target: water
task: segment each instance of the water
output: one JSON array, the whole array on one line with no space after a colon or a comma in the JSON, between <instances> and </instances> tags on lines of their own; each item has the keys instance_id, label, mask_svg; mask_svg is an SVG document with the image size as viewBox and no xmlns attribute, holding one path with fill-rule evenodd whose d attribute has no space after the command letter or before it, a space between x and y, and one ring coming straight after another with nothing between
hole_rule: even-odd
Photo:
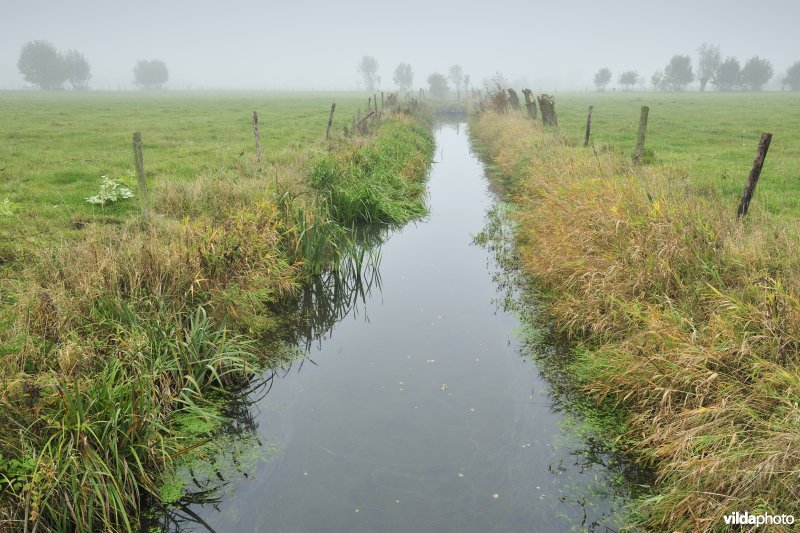
<instances>
[{"instance_id":1,"label":"water","mask_svg":"<svg viewBox=\"0 0 800 533\"><path fill-rule=\"evenodd\" d=\"M306 299L306 308L325 307L320 323L337 323L311 343L307 360L278 373L250 397L262 396L251 405L240 407L234 435L254 438L259 444L255 460L227 459L235 468L219 469L210 477L217 485L216 497L204 505L187 504L172 514L169 529L196 531L356 532L361 531L562 531L615 528L608 513L619 502L606 482L611 473L579 454L584 444L561 426L564 415L554 409L550 390L514 334L520 323L497 304L501 294L492 277L497 271L490 253L471 242L484 227L486 211L495 203L479 161L471 154L465 124L453 124L437 129L437 156L429 182L431 217L392 234L381 248L380 270L368 271L360 283L326 284ZM198 482L198 491L208 485Z\"/></svg>"}]
</instances>

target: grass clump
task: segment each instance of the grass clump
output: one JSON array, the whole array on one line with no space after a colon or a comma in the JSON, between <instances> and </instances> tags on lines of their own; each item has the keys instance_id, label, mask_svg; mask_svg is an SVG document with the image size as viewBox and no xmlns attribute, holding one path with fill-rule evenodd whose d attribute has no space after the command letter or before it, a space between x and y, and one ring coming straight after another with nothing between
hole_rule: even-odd
<instances>
[{"instance_id":1,"label":"grass clump","mask_svg":"<svg viewBox=\"0 0 800 533\"><path fill-rule=\"evenodd\" d=\"M797 481L800 470L800 289L800 236L794 226L763 214L739 224L724 196L691 194L691 186L674 175L681 170L662 165L634 166L628 157L613 151L598 152L569 144L518 115L498 115L486 112L472 118L471 127L498 175L503 177L515 204L516 240L522 267L546 292L547 307L559 329L579 344L567 367L594 400L624 409L630 429L624 442L635 442L640 460L653 466L657 477L653 496L640 500L641 526L651 530L711 531L724 528L723 515L738 512L800 515Z\"/></svg>"},{"instance_id":2,"label":"grass clump","mask_svg":"<svg viewBox=\"0 0 800 533\"><path fill-rule=\"evenodd\" d=\"M421 179L426 173L431 163L435 144L431 133L423 124L407 118L397 118L382 123L374 136L361 145L350 140L344 140L316 164L311 175L311 184L328 198L330 213L334 219L345 225L357 223L397 223L402 224L426 214L424 202L424 183Z\"/></svg>"}]
</instances>

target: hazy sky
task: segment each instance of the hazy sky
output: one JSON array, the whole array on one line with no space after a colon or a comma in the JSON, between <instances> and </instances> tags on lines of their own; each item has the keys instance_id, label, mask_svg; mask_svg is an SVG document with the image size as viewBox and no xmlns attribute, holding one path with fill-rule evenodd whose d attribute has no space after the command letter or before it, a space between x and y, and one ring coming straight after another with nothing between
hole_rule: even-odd
<instances>
[{"instance_id":1,"label":"hazy sky","mask_svg":"<svg viewBox=\"0 0 800 533\"><path fill-rule=\"evenodd\" d=\"M634 69L647 78L677 53L695 56L697 47L704 42L720 44L723 56L736 55L742 62L755 54L771 60L778 76L800 56L800 0L723 1L719 0L607 0L490 1L406 0L389 2L354 0L335 1L211 0L0 0L0 88L18 88L25 84L15 65L22 44L36 38L52 42L59 50L76 49L83 53L92 66L91 87L101 89L131 86L133 65L140 59L164 59L170 71L170 88L355 88L358 77L355 67L362 55L371 54L379 61L383 87L391 88L393 70L401 60L413 65L416 87L433 71L445 72L454 63L461 64L476 86L499 70L508 80L527 79L535 90L590 88L595 70L606 65L617 75L624 69Z\"/></svg>"}]
</instances>

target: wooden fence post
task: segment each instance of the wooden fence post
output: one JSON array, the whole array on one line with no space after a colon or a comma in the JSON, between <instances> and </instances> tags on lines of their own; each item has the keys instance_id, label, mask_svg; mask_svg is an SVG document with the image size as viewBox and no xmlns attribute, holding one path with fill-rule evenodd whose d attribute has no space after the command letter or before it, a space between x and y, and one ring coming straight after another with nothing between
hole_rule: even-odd
<instances>
[{"instance_id":1,"label":"wooden fence post","mask_svg":"<svg viewBox=\"0 0 800 533\"><path fill-rule=\"evenodd\" d=\"M537 117L537 111L536 102L530 89L523 89L524 99L525 97L525 103L529 118L535 121Z\"/></svg>"},{"instance_id":2,"label":"wooden fence post","mask_svg":"<svg viewBox=\"0 0 800 533\"><path fill-rule=\"evenodd\" d=\"M140 199L142 208L142 217L145 222L149 222L149 212L148 197L143 160L141 133L136 131L133 136L134 161L138 179Z\"/></svg>"},{"instance_id":3,"label":"wooden fence post","mask_svg":"<svg viewBox=\"0 0 800 533\"><path fill-rule=\"evenodd\" d=\"M329 133L331 128L335 110L336 105L334 102L331 107L329 118L327 125L326 132L326 140L329 136Z\"/></svg>"},{"instance_id":4,"label":"wooden fence post","mask_svg":"<svg viewBox=\"0 0 800 533\"><path fill-rule=\"evenodd\" d=\"M644 151L645 138L647 126L649 110L649 106L642 106L640 113L640 121L636 146L634 154L634 159L637 164L642 162Z\"/></svg>"},{"instance_id":5,"label":"wooden fence post","mask_svg":"<svg viewBox=\"0 0 800 533\"><path fill-rule=\"evenodd\" d=\"M375 110L371 110L369 113L358 121L357 127L362 134L367 132L366 131L366 125L369 118L376 114ZM359 113L359 118L360 116L360 111Z\"/></svg>"},{"instance_id":6,"label":"wooden fence post","mask_svg":"<svg viewBox=\"0 0 800 533\"><path fill-rule=\"evenodd\" d=\"M585 133L584 147L588 147L589 143L590 135L591 123L591 119L593 110L593 106L590 105L588 109L588 113L587 117Z\"/></svg>"},{"instance_id":7,"label":"wooden fence post","mask_svg":"<svg viewBox=\"0 0 800 533\"><path fill-rule=\"evenodd\" d=\"M509 102L511 106L514 111L519 111L521 108L520 101L516 92L513 88L508 88L507 90L509 97Z\"/></svg>"},{"instance_id":8,"label":"wooden fence post","mask_svg":"<svg viewBox=\"0 0 800 533\"><path fill-rule=\"evenodd\" d=\"M752 197L760 175L772 138L772 133L762 132L760 138L755 158L741 199L737 211L737 219L747 214Z\"/></svg>"},{"instance_id":9,"label":"wooden fence post","mask_svg":"<svg viewBox=\"0 0 800 533\"><path fill-rule=\"evenodd\" d=\"M542 94L537 98L539 106L539 110L541 111L543 124L547 126L558 126L555 108L555 100L553 95Z\"/></svg>"},{"instance_id":10,"label":"wooden fence post","mask_svg":"<svg viewBox=\"0 0 800 533\"><path fill-rule=\"evenodd\" d=\"M261 156L260 135L258 125L258 119L257 112L253 111L252 115L253 125L253 131L257 153L257 161L260 162L261 160Z\"/></svg>"}]
</instances>

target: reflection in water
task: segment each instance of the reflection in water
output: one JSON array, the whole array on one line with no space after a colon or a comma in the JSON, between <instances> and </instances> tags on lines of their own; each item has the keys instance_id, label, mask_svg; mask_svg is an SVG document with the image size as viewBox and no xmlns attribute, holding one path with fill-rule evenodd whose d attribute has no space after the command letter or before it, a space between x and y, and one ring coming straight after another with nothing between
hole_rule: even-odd
<instances>
[{"instance_id":1,"label":"reflection in water","mask_svg":"<svg viewBox=\"0 0 800 533\"><path fill-rule=\"evenodd\" d=\"M387 226L355 228L348 257L340 261L338 268L313 277L298 296L283 303L285 312L292 314L294 327L285 340L287 345L296 346L299 350L291 349L277 357L279 364L253 379L246 388L233 394L232 399L221 407L222 423L211 438L213 444L205 445L197 457L178 468L176 476L179 480L183 496L170 505L163 506L148 523L148 527L157 527L164 531L174 532L200 530L216 531L192 509L201 506L218 510L223 500L233 495L228 486L249 477L251 471L278 451L277 447L261 441L258 434L258 404L268 395L276 381L285 378L292 370L301 371L306 362L317 364L308 356L315 342L319 348L337 323L350 314L355 318L362 314L367 322L366 305L374 289L380 292L380 247L394 228Z\"/></svg>"},{"instance_id":2,"label":"reflection in water","mask_svg":"<svg viewBox=\"0 0 800 533\"><path fill-rule=\"evenodd\" d=\"M363 226L354 230L349 252L346 258L341 260L337 269L326 271L312 278L302 289L298 296L287 299L283 304L282 311L292 316L291 328L284 339L289 344L295 345L309 351L315 344L320 347L336 324L346 316L358 317L362 315L365 321L369 322L366 312L366 304L373 290L380 292L381 281L380 274L381 246L395 228L387 225Z\"/></svg>"},{"instance_id":3,"label":"reflection in water","mask_svg":"<svg viewBox=\"0 0 800 533\"><path fill-rule=\"evenodd\" d=\"M380 290L380 273L376 261L369 260L362 263L349 263L347 268L327 272L315 277L304 289L297 301L297 313L299 317L295 340L296 344L310 350L314 341L319 346L339 321L349 314L357 317L363 312L365 321L368 321L365 307L368 297L374 288Z\"/></svg>"},{"instance_id":4,"label":"reflection in water","mask_svg":"<svg viewBox=\"0 0 800 533\"><path fill-rule=\"evenodd\" d=\"M232 396L231 401L225 403L220 410L222 424L210 437L209 442L198 448L197 454L178 467L173 479L166 481L179 488L183 497L170 504L161 506L146 523L145 531L152 528L167 532L216 530L193 510L192 506L202 505L217 508L230 493L230 484L248 476L256 467L258 462L268 459L268 454L274 453L274 448L264 447L258 436L256 419L256 404L270 389L274 379L274 372L255 383L251 383L248 389Z\"/></svg>"},{"instance_id":5,"label":"reflection in water","mask_svg":"<svg viewBox=\"0 0 800 533\"><path fill-rule=\"evenodd\" d=\"M553 412L562 414L563 446L570 459L564 457L548 466L548 471L555 477L564 476L569 470L581 476L563 485L564 489L559 496L559 502L579 507L582 517L562 515L564 523L574 523L580 518L580 531L614 531L608 526L621 519L626 511L626 504L639 495L651 480L651 471L634 461L613 445L614 434L603 430L602 425L617 423L614 419L619 413L599 406L587 398L569 371L569 361L573 353L568 343L545 318L537 300L538 292L520 267L515 245L514 223L510 216L510 205L499 202L487 210L484 230L474 238L474 242L489 251L492 257L491 276L497 290L495 304L504 311L517 317L521 325L519 353L523 359L532 359L547 385L547 395Z\"/></svg>"},{"instance_id":6,"label":"reflection in water","mask_svg":"<svg viewBox=\"0 0 800 533\"><path fill-rule=\"evenodd\" d=\"M217 531L195 511L202 508L219 511L221 504L235 495L235 484L244 481L263 464L280 451L278 446L264 441L259 436L257 419L260 412L258 405L270 392L276 381L286 377L296 365L300 370L309 358L296 351L289 350L278 358L284 362L281 366L271 369L256 377L244 388L233 393L228 401L220 407L221 424L210 437L209 442L198 448L198 453L177 469L174 480L180 488L182 496L168 505L154 502L156 509L145 518L143 531L156 530L166 532Z\"/></svg>"}]
</instances>

